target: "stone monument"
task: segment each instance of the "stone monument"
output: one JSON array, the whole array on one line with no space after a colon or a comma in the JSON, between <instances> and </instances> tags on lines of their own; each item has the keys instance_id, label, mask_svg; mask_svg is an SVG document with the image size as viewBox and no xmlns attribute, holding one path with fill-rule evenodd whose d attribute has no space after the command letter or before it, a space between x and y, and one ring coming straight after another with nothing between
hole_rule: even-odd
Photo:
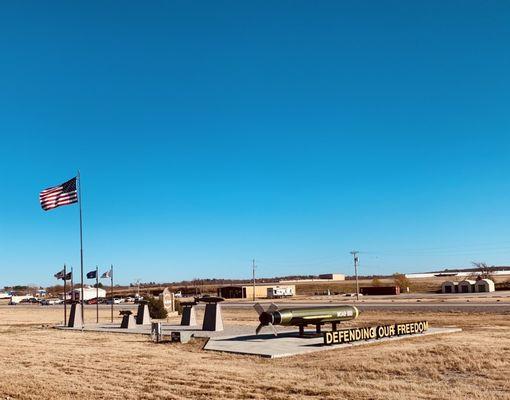
<instances>
[{"instance_id":1,"label":"stone monument","mask_svg":"<svg viewBox=\"0 0 510 400\"><path fill-rule=\"evenodd\" d=\"M185 302L181 303L182 309L181 326L196 326L197 324L196 318L195 305L198 304L195 301L191 302Z\"/></svg>"},{"instance_id":2,"label":"stone monument","mask_svg":"<svg viewBox=\"0 0 510 400\"><path fill-rule=\"evenodd\" d=\"M127 310L129 311L121 311L120 314L123 315L121 326L121 328L126 329L135 328L136 326L136 322L134 316L131 311Z\"/></svg>"},{"instance_id":3,"label":"stone monument","mask_svg":"<svg viewBox=\"0 0 510 400\"><path fill-rule=\"evenodd\" d=\"M150 317L149 310L148 306L146 302L141 302L138 307L138 309L136 319L136 324L139 325L150 325L151 323Z\"/></svg>"},{"instance_id":4,"label":"stone monument","mask_svg":"<svg viewBox=\"0 0 510 400\"><path fill-rule=\"evenodd\" d=\"M202 330L207 331L223 331L223 325L220 302L225 300L220 297L208 297L204 296L200 298L197 301L206 302L206 307L203 322Z\"/></svg>"},{"instance_id":5,"label":"stone monument","mask_svg":"<svg viewBox=\"0 0 510 400\"><path fill-rule=\"evenodd\" d=\"M73 303L71 306L71 310L70 312L68 324L67 326L70 327L81 327L82 323L82 319L81 306L79 303Z\"/></svg>"},{"instance_id":6,"label":"stone monument","mask_svg":"<svg viewBox=\"0 0 510 400\"><path fill-rule=\"evenodd\" d=\"M168 314L168 316L171 316L176 315L175 300L175 295L167 288L166 287L160 295L159 294L159 298L163 303L164 307L166 310Z\"/></svg>"}]
</instances>

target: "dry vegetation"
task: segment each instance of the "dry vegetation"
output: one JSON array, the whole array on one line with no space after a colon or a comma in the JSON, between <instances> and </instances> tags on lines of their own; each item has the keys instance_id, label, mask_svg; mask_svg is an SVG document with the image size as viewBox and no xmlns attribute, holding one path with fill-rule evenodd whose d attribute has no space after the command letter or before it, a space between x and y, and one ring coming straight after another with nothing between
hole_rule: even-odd
<instances>
[{"instance_id":1,"label":"dry vegetation","mask_svg":"<svg viewBox=\"0 0 510 400\"><path fill-rule=\"evenodd\" d=\"M0 307L0 352L2 359L2 374L0 378L0 397L4 399L116 399L309 399L335 398L340 399L506 399L510 398L510 326L509 315L496 314L434 313L421 314L401 313L365 313L359 322L368 323L428 319L432 326L461 326L465 331L457 334L406 340L274 360L201 351L201 341L186 345L152 344L145 336L133 335L65 332L43 326L61 321L61 310L57 308ZM225 311L225 320L254 325L254 314L247 311ZM101 310L103 320L109 319L109 310ZM86 316L91 319L95 311L91 309Z\"/></svg>"}]
</instances>

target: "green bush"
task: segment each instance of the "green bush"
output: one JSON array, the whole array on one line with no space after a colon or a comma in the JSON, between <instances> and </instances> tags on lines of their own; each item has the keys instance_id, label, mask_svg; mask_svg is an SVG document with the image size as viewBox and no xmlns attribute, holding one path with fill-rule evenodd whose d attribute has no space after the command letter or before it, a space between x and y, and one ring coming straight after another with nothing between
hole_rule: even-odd
<instances>
[{"instance_id":1,"label":"green bush","mask_svg":"<svg viewBox=\"0 0 510 400\"><path fill-rule=\"evenodd\" d=\"M163 301L158 298L152 297L148 297L147 300L150 316L153 319L165 319L167 316L167 311L164 306Z\"/></svg>"}]
</instances>

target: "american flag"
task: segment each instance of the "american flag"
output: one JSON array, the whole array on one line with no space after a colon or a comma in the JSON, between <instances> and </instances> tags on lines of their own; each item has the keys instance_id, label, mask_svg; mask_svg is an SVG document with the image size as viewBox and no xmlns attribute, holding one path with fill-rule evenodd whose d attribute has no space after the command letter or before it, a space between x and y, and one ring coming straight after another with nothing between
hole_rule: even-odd
<instances>
[{"instance_id":1,"label":"american flag","mask_svg":"<svg viewBox=\"0 0 510 400\"><path fill-rule=\"evenodd\" d=\"M59 273L54 274L54 277L58 279L63 279L64 277L65 271L64 269L58 272Z\"/></svg>"},{"instance_id":2,"label":"american flag","mask_svg":"<svg viewBox=\"0 0 510 400\"><path fill-rule=\"evenodd\" d=\"M46 211L60 206L72 204L78 202L78 198L76 180L76 176L70 180L58 186L48 188L40 192L40 199L41 207Z\"/></svg>"}]
</instances>

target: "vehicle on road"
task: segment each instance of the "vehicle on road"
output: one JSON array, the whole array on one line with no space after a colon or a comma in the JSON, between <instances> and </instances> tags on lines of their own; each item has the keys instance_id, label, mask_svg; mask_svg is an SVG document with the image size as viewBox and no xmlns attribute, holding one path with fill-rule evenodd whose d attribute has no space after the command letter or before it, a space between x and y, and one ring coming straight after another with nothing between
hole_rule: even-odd
<instances>
[{"instance_id":1,"label":"vehicle on road","mask_svg":"<svg viewBox=\"0 0 510 400\"><path fill-rule=\"evenodd\" d=\"M47 306L52 305L61 304L63 301L59 299L42 299L40 302L41 305L43 305Z\"/></svg>"}]
</instances>

